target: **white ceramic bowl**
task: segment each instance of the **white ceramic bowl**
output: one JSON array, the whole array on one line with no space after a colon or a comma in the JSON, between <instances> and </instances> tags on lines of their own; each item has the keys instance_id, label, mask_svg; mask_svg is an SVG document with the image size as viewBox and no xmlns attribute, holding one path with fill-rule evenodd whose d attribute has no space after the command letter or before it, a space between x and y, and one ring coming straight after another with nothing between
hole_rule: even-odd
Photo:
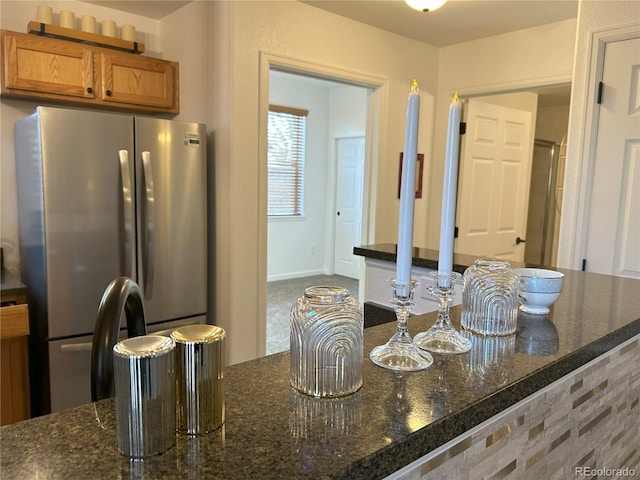
<instances>
[{"instance_id":1,"label":"white ceramic bowl","mask_svg":"<svg viewBox=\"0 0 640 480\"><path fill-rule=\"evenodd\" d=\"M524 312L534 314L545 314L549 313L549 307L555 303L560 296L560 292L552 293L548 293L528 292L520 291L519 300L521 304L520 309Z\"/></svg>"},{"instance_id":2,"label":"white ceramic bowl","mask_svg":"<svg viewBox=\"0 0 640 480\"><path fill-rule=\"evenodd\" d=\"M534 268L522 268L513 270L520 277L520 296L521 310L527 313L538 314L545 314L549 312L549 307L557 301L562 291L563 287L564 274L554 270Z\"/></svg>"}]
</instances>

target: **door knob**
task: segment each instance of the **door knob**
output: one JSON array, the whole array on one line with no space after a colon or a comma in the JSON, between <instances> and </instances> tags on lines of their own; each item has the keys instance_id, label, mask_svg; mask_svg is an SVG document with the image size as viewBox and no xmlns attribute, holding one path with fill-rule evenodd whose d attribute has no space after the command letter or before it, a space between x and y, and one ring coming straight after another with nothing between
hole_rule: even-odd
<instances>
[{"instance_id":1,"label":"door knob","mask_svg":"<svg viewBox=\"0 0 640 480\"><path fill-rule=\"evenodd\" d=\"M521 238L518 236L515 241L516 245L519 245L521 243L525 243L526 240Z\"/></svg>"},{"instance_id":2,"label":"door knob","mask_svg":"<svg viewBox=\"0 0 640 480\"><path fill-rule=\"evenodd\" d=\"M340 216L340 211L338 211L337 214L337 216Z\"/></svg>"}]
</instances>

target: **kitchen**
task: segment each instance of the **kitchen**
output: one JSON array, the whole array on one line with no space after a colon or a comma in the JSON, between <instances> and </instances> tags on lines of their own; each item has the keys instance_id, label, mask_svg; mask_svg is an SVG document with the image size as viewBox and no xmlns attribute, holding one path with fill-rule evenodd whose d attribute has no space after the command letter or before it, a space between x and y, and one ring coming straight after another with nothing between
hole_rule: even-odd
<instances>
[{"instance_id":1,"label":"kitchen","mask_svg":"<svg viewBox=\"0 0 640 480\"><path fill-rule=\"evenodd\" d=\"M527 82L574 81L576 109L581 109L580 99L586 96L586 85L577 79L587 76L582 69L574 73L573 40L577 22L570 19L544 31L548 35L538 44L521 45L523 52L534 51L512 59L517 64L507 70L489 62L498 55L486 54L480 45L474 59L479 65L488 64L491 68L479 69L487 78L467 78L468 84L432 67L455 62L455 46L441 50L341 19L296 2L240 2L232 6L223 2L193 2L159 20L152 20L74 1L72 9L78 14L85 12L113 18L119 23L135 23L144 36L148 51L181 63L181 114L176 118L207 123L215 148L215 198L212 203L218 228L211 227L210 238L215 238L214 255L209 256L214 275L210 280L210 309L228 332L229 363L233 364L260 356L264 350L264 322L266 278L265 252L264 179L258 164L260 156L259 127L254 120L259 113L262 68L260 52L283 54L269 59L277 64L288 63L301 67L343 66L347 76L366 71L369 77L388 79L384 85L387 131L377 139L379 162L378 178L395 178L397 166L381 159L396 158L403 133L403 109L408 78L420 78L428 120L421 123L420 149L432 153L434 158L442 157L446 106L450 87L459 86L471 91L479 85L497 89L530 78ZM7 173L13 171L13 121L31 112L33 105L2 98L2 242L17 247L17 233L13 179ZM436 248L440 189L441 166L433 163L428 194L430 209L424 201L416 208L416 244ZM398 203L383 200L393 198L396 186L381 183L375 187L378 203L372 211L371 234L365 243L394 241ZM2 2L2 27L21 32L35 9L36 2ZM579 145L583 134L579 115L572 115L570 142ZM575 67L585 69L584 60L588 56L587 39L582 35L576 39L579 58ZM629 23L625 11L609 11L602 26ZM572 257L573 247L565 244L560 266L578 268ZM530 61L538 50L553 56L537 65ZM578 199L578 184L566 186L568 198ZM340 41L354 36L354 31L363 38L362 44ZM580 168L577 156L569 161L574 172ZM287 18L289 31L284 30L277 18ZM573 229L577 220L568 219L564 229ZM358 53L364 49L377 52L375 56ZM9 256L6 260L15 267L18 258ZM290 37L296 38L295 46L286 40ZM188 48L183 36L189 34ZM264 18L274 18L273 25ZM413 63L415 57L424 61Z\"/></svg>"},{"instance_id":2,"label":"kitchen","mask_svg":"<svg viewBox=\"0 0 640 480\"><path fill-rule=\"evenodd\" d=\"M265 350L266 274L266 184L265 172L260 170L260 125L250 119L258 116L265 95L263 77L270 65L309 70L323 68L326 75L346 76L347 80L383 84L371 96L387 110L380 115L387 125L385 133L374 136L377 172L369 172L370 179L396 177L398 167L383 159L396 158L403 138L403 109L408 79L419 78L424 98L419 151L432 152L433 158L442 157L448 90L458 86L471 89L474 85L460 85L461 80L433 68L451 49L454 59L460 47L447 47L440 54L438 48L346 20L297 2L254 3L192 2L157 21L79 2L73 9L77 16L90 12L99 18L114 18L117 24L134 23L147 51L164 59L180 62L181 112L175 119L205 123L208 127L216 159L229 158L228 162L215 160L215 196L212 200L217 224L226 228L209 232L209 238L215 238L215 254L208 257L216 277L208 279L211 292L209 308L229 332L229 363L235 363L263 355ZM491 84L505 85L523 79L532 86L550 81L567 83L571 81L576 20L570 19L542 28L540 45L530 45L515 32L513 41L532 51L507 70L495 64L494 55L486 55L482 43L464 55L465 61L491 62L479 81L489 89ZM372 197L380 199L369 210L366 244L394 241L397 215L396 186L380 181L369 187ZM429 183L422 201L416 203L415 245L435 248L438 240L438 209L441 187L436 179L443 173L438 162L432 162L432 172L424 173ZM17 255L17 221L13 182L6 173L3 177L2 236L15 245L13 255ZM21 32L32 17L37 3L2 2L3 28ZM3 138L12 139L12 122L31 113L34 105L3 98ZM321 42L336 21L350 39L353 27L364 40L344 47L336 34ZM3 142L3 171L13 172L13 141ZM291 31L286 36L278 22L270 25L263 18L288 18ZM551 59L534 66L527 58L539 56L538 51L550 52ZM10 258L7 248L5 261L16 268L19 258ZM183 32L189 32L189 48L184 47ZM409 59L416 57L425 60L414 65ZM374 46L376 57L366 54ZM287 54L268 57L279 50ZM228 67L228 61L237 66L233 70ZM289 37L298 39L291 46ZM440 121L426 120L432 115ZM399 57L395 51L408 52Z\"/></svg>"}]
</instances>

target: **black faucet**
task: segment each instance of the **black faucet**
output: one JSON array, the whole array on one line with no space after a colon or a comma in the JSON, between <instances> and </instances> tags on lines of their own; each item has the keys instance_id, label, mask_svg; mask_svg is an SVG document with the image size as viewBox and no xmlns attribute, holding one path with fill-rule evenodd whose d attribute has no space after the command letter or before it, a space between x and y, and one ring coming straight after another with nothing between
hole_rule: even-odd
<instances>
[{"instance_id":1,"label":"black faucet","mask_svg":"<svg viewBox=\"0 0 640 480\"><path fill-rule=\"evenodd\" d=\"M111 397L115 395L114 381L113 348L118 341L121 318L124 311L126 318L128 338L146 335L146 325L141 291L137 283L127 277L119 277L112 281L104 292L100 303L92 342L91 363L91 388L92 402Z\"/></svg>"}]
</instances>

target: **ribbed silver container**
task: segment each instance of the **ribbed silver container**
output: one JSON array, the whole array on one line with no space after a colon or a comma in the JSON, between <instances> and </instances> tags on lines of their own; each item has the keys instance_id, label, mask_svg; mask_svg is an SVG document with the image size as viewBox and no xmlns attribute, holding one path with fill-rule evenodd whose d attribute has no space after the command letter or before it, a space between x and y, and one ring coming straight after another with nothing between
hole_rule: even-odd
<instances>
[{"instance_id":1,"label":"ribbed silver container","mask_svg":"<svg viewBox=\"0 0 640 480\"><path fill-rule=\"evenodd\" d=\"M224 363L225 351L224 346L225 332L222 328L212 325L193 325L178 328L171 333L171 337L176 343L176 368L177 430L188 435L199 435L208 433L223 425L225 418L224 383Z\"/></svg>"},{"instance_id":2,"label":"ribbed silver container","mask_svg":"<svg viewBox=\"0 0 640 480\"><path fill-rule=\"evenodd\" d=\"M130 457L139 458L161 453L172 447L175 443L176 414L175 409L175 342L169 337L150 335L125 339L114 346L114 370L116 401L116 414L118 449L121 453Z\"/></svg>"}]
</instances>

